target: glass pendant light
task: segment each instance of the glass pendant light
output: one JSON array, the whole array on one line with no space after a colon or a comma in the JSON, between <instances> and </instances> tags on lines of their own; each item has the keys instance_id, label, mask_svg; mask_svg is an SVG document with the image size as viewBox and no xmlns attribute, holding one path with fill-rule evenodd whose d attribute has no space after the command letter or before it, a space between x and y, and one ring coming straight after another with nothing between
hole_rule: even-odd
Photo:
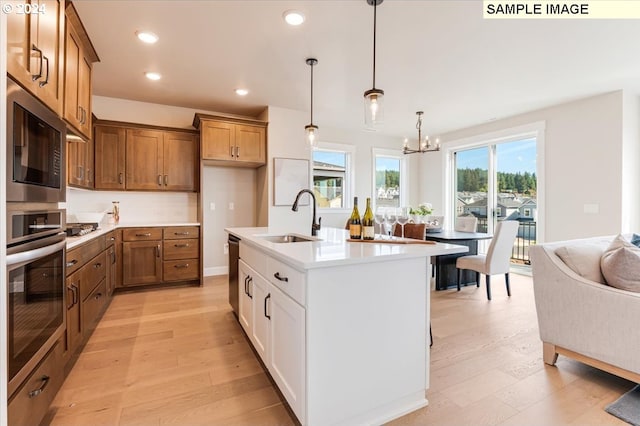
<instances>
[{"instance_id":1,"label":"glass pendant light","mask_svg":"<svg viewBox=\"0 0 640 426\"><path fill-rule=\"evenodd\" d=\"M384 91L375 87L376 46L376 34L377 6L383 2L383 0L366 0L368 4L374 6L374 21L373 44L373 84L372 88L364 92L365 124L368 128L383 123L384 113Z\"/></svg>"},{"instance_id":2,"label":"glass pendant light","mask_svg":"<svg viewBox=\"0 0 640 426\"><path fill-rule=\"evenodd\" d=\"M318 132L318 126L313 124L313 68L318 62L318 60L314 58L307 58L305 63L311 67L311 103L310 124L305 126L305 131L307 140L312 147L315 146L317 138Z\"/></svg>"}]
</instances>

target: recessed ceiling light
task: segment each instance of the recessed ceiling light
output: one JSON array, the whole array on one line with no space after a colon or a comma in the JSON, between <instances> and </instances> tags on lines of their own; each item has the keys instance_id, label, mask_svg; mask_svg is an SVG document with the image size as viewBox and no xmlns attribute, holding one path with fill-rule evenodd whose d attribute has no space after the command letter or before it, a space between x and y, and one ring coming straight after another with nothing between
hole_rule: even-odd
<instances>
[{"instance_id":1,"label":"recessed ceiling light","mask_svg":"<svg viewBox=\"0 0 640 426\"><path fill-rule=\"evenodd\" d=\"M157 80L161 79L161 75L159 73L153 72L146 72L145 75L148 79L153 80Z\"/></svg>"},{"instance_id":2,"label":"recessed ceiling light","mask_svg":"<svg viewBox=\"0 0 640 426\"><path fill-rule=\"evenodd\" d=\"M144 42L150 44L156 43L158 41L159 37L155 34L151 32L141 31L137 31L136 34L139 39Z\"/></svg>"},{"instance_id":3,"label":"recessed ceiling light","mask_svg":"<svg viewBox=\"0 0 640 426\"><path fill-rule=\"evenodd\" d=\"M295 26L301 25L305 20L305 17L303 13L295 10L288 10L283 13L283 17L286 22L290 25Z\"/></svg>"},{"instance_id":4,"label":"recessed ceiling light","mask_svg":"<svg viewBox=\"0 0 640 426\"><path fill-rule=\"evenodd\" d=\"M240 96L245 96L250 92L246 89L239 88L235 90L235 93Z\"/></svg>"}]
</instances>

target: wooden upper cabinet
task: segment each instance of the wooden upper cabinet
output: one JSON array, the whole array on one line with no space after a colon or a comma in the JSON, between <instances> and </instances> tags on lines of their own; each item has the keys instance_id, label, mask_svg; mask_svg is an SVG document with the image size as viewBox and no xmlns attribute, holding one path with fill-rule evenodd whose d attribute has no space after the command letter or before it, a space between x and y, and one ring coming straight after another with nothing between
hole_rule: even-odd
<instances>
[{"instance_id":1,"label":"wooden upper cabinet","mask_svg":"<svg viewBox=\"0 0 640 426\"><path fill-rule=\"evenodd\" d=\"M67 3L66 18L67 22L65 34L65 44L66 48L65 63L64 119L73 127L86 137L91 139L91 120L92 116L91 99L91 87L92 63L100 61L88 37L72 3Z\"/></svg>"},{"instance_id":2,"label":"wooden upper cabinet","mask_svg":"<svg viewBox=\"0 0 640 426\"><path fill-rule=\"evenodd\" d=\"M37 2L23 1L3 2L12 6L14 12L7 14L7 70L8 74L55 112L62 116L63 86L63 70L62 66L64 54L64 29L65 25L64 0L41 0ZM32 13L24 13L28 7Z\"/></svg>"},{"instance_id":3,"label":"wooden upper cabinet","mask_svg":"<svg viewBox=\"0 0 640 426\"><path fill-rule=\"evenodd\" d=\"M172 191L196 191L199 185L199 162L197 146L197 139L196 135L192 133L172 132L164 132L163 161L163 179L164 189Z\"/></svg>"},{"instance_id":4,"label":"wooden upper cabinet","mask_svg":"<svg viewBox=\"0 0 640 426\"><path fill-rule=\"evenodd\" d=\"M125 171L126 129L118 127L96 125L94 129L95 159L95 189L100 189L125 190Z\"/></svg>"},{"instance_id":5,"label":"wooden upper cabinet","mask_svg":"<svg viewBox=\"0 0 640 426\"><path fill-rule=\"evenodd\" d=\"M151 130L126 129L126 188L132 190L163 190L163 169L162 165L163 147L163 139L164 135L163 131Z\"/></svg>"},{"instance_id":6,"label":"wooden upper cabinet","mask_svg":"<svg viewBox=\"0 0 640 426\"><path fill-rule=\"evenodd\" d=\"M93 142L85 140L76 136L71 138L71 133L67 132L67 181L68 185L87 189L93 189L94 185L94 155Z\"/></svg>"},{"instance_id":7,"label":"wooden upper cabinet","mask_svg":"<svg viewBox=\"0 0 640 426\"><path fill-rule=\"evenodd\" d=\"M197 113L194 118L193 126L200 130L202 159L220 165L258 167L266 164L266 122L254 119L232 116L214 116Z\"/></svg>"}]
</instances>

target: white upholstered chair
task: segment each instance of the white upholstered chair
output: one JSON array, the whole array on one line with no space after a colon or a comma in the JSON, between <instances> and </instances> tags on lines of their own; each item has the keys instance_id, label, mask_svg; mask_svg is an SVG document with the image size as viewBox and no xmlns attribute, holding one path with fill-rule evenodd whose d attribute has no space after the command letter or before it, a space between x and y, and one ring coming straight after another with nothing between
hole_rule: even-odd
<instances>
[{"instance_id":1,"label":"white upholstered chair","mask_svg":"<svg viewBox=\"0 0 640 426\"><path fill-rule=\"evenodd\" d=\"M476 283L479 288L480 274L485 274L487 295L488 300L491 300L490 280L490 276L496 274L505 274L506 286L508 296L511 296L509 282L509 273L510 259L514 242L516 237L519 225L519 221L500 221L497 225L494 235L490 244L486 255L479 254L459 257L456 261L456 267L458 268L457 281L457 288L460 292L461 271L464 269L476 271Z\"/></svg>"},{"instance_id":2,"label":"white upholstered chair","mask_svg":"<svg viewBox=\"0 0 640 426\"><path fill-rule=\"evenodd\" d=\"M454 230L464 232L476 232L478 220L477 217L470 215L472 216L461 216L456 218L455 223Z\"/></svg>"}]
</instances>

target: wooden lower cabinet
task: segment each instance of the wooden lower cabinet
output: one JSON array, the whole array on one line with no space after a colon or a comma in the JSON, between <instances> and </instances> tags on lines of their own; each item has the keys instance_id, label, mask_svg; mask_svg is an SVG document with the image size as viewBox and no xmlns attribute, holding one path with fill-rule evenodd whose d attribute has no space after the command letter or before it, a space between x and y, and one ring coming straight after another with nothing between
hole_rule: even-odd
<instances>
[{"instance_id":1,"label":"wooden lower cabinet","mask_svg":"<svg viewBox=\"0 0 640 426\"><path fill-rule=\"evenodd\" d=\"M82 271L77 271L66 278L67 317L66 336L67 353L74 353L78 347L82 339L82 323L81 319L79 290L82 279Z\"/></svg>"},{"instance_id":2,"label":"wooden lower cabinet","mask_svg":"<svg viewBox=\"0 0 640 426\"><path fill-rule=\"evenodd\" d=\"M64 342L58 341L15 393L8 402L8 425L22 426L38 424L48 411L49 407L65 379L63 363Z\"/></svg>"},{"instance_id":3,"label":"wooden lower cabinet","mask_svg":"<svg viewBox=\"0 0 640 426\"><path fill-rule=\"evenodd\" d=\"M122 230L122 264L123 272L122 287L181 282L201 282L200 241L198 226L175 226L165 227L126 228Z\"/></svg>"}]
</instances>

